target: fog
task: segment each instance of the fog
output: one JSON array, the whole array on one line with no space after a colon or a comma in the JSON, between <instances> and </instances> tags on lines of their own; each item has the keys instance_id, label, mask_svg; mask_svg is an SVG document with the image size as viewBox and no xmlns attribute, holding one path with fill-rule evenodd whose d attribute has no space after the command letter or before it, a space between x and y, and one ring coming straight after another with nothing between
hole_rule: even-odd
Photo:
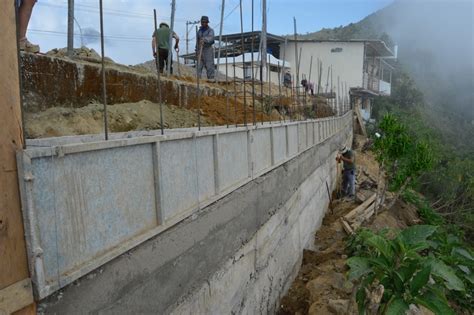
<instances>
[{"instance_id":1,"label":"fog","mask_svg":"<svg viewBox=\"0 0 474 315\"><path fill-rule=\"evenodd\" d=\"M473 1L463 0L398 0L375 14L380 25L399 46L398 55L400 62L405 65L424 93L428 102L435 105L448 107L456 112L461 113L468 119L474 119L474 87L473 80L474 74Z\"/></svg>"}]
</instances>

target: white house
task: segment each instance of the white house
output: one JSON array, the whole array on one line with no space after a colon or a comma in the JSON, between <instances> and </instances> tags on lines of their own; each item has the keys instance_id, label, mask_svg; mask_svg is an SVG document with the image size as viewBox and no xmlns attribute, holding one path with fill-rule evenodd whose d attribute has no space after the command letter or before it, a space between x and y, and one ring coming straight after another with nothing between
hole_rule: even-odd
<instances>
[{"instance_id":1,"label":"white house","mask_svg":"<svg viewBox=\"0 0 474 315\"><path fill-rule=\"evenodd\" d=\"M291 66L291 70L294 75L299 77L300 82L303 77L309 78L311 55L313 60L311 72L311 81L315 83L316 90L319 82L320 91L333 91L336 95L337 100L351 98L351 105L360 105L363 117L369 120L371 111L371 99L378 95L391 95L391 72L393 68L386 60L395 58L394 54L382 40L351 40L347 41L327 40L290 40L280 48L280 54L284 53Z\"/></svg>"}]
</instances>

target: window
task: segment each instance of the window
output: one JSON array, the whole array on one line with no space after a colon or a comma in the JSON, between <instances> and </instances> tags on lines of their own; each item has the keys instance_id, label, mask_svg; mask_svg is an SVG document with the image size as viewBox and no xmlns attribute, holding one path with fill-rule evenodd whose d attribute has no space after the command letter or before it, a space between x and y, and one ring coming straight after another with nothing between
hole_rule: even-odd
<instances>
[{"instance_id":1,"label":"window","mask_svg":"<svg viewBox=\"0 0 474 315\"><path fill-rule=\"evenodd\" d=\"M338 53L343 51L344 50L340 47L336 47L338 48L333 48L331 49L331 53Z\"/></svg>"}]
</instances>

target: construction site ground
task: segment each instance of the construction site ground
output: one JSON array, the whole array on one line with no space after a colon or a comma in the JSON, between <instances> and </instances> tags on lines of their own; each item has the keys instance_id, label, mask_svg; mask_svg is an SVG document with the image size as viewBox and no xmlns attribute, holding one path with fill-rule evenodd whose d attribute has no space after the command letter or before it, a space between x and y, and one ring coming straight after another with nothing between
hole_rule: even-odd
<instances>
[{"instance_id":1,"label":"construction site ground","mask_svg":"<svg viewBox=\"0 0 474 315\"><path fill-rule=\"evenodd\" d=\"M245 85L245 97L241 78L237 80L234 86L233 78L229 77L226 83L225 76L220 75L216 83L205 79L200 80L201 85L225 90L229 92L228 96L201 96L199 107L202 126L253 123L255 111L255 122L270 121L277 121L326 117L334 114L324 98L306 96L305 100L300 100L301 104L307 104L306 109L316 110L314 115L304 115L305 107L295 105L295 98L291 96L291 89L287 89L274 83L263 85L263 102L262 98L262 86L257 82L253 87L248 81ZM45 110L32 112L25 110L25 124L26 136L31 139L47 137L101 133L104 129L103 105L98 101L102 97L97 94L97 99L92 101L89 105L78 108L59 104ZM159 104L146 100L142 101L107 105L109 132L120 132L136 130L151 130L161 128ZM177 106L173 104L163 104L163 122L164 128L173 128L194 127L198 125L198 109L196 104L187 108ZM106 68L114 69L144 75L156 75L156 67L153 60L137 65L129 66L118 64L109 58L105 58ZM174 63L174 74L168 79L196 83L196 73L193 67L186 65ZM99 63L101 59L95 50L84 47L75 50L74 62L81 63ZM55 58L62 58L70 60L64 48L50 50L46 55ZM25 95L27 99L34 95Z\"/></svg>"},{"instance_id":2,"label":"construction site ground","mask_svg":"<svg viewBox=\"0 0 474 315\"><path fill-rule=\"evenodd\" d=\"M355 283L348 281L346 276L348 269L346 262L348 255L345 249L345 242L347 235L339 219L355 208L360 202L344 198L334 199L326 214L321 227L315 235L313 250L305 250L300 270L286 295L281 300L279 315L294 314L309 314L313 315L334 314L358 314L355 299ZM411 225L419 223L417 209L399 199L392 208L382 212L375 217L373 215L363 226L376 231L386 228L395 229L403 229ZM358 194L361 198L374 194L376 189L373 182L378 177L378 164L370 151L362 152L361 148L366 139L361 136L355 136L356 162L358 169L357 184Z\"/></svg>"}]
</instances>

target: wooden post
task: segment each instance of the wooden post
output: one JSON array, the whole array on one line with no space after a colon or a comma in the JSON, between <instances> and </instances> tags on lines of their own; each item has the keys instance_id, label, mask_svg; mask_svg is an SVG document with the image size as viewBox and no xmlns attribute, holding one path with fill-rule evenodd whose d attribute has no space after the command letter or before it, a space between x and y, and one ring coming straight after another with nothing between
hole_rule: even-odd
<instances>
[{"instance_id":1,"label":"wooden post","mask_svg":"<svg viewBox=\"0 0 474 315\"><path fill-rule=\"evenodd\" d=\"M16 151L22 149L24 143L22 125L21 102L20 92L19 57L17 47L17 30L15 16L15 1L0 1L0 28L2 32L3 43L0 47L0 76L2 84L0 86L0 118L2 122L2 131L0 135L0 189L1 193L0 204L0 313L7 313L21 311L16 314L35 314L36 310L31 291L31 283L29 279L28 266L20 201L16 159L15 155ZM24 289L24 298L18 298L18 289ZM27 290L23 284L29 284Z\"/></svg>"}]
</instances>

